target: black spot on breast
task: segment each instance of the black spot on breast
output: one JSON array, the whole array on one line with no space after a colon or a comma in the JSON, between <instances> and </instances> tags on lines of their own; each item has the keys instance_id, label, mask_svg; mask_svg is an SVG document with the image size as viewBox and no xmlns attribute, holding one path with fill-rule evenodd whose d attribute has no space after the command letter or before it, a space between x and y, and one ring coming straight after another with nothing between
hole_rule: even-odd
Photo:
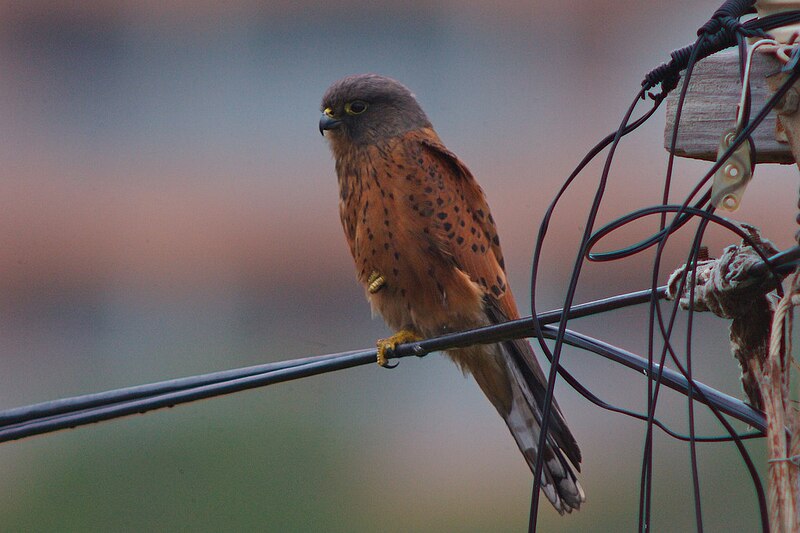
<instances>
[{"instance_id":1,"label":"black spot on breast","mask_svg":"<svg viewBox=\"0 0 800 533\"><path fill-rule=\"evenodd\" d=\"M471 248L473 252L477 252L478 251L478 247L477 244L473 244Z\"/></svg>"},{"instance_id":2,"label":"black spot on breast","mask_svg":"<svg viewBox=\"0 0 800 533\"><path fill-rule=\"evenodd\" d=\"M441 197L437 197L436 201L437 205L437 206L441 207L444 203L444 201Z\"/></svg>"},{"instance_id":3,"label":"black spot on breast","mask_svg":"<svg viewBox=\"0 0 800 533\"><path fill-rule=\"evenodd\" d=\"M384 243L384 249L387 250L389 249L390 245L389 243Z\"/></svg>"},{"instance_id":4,"label":"black spot on breast","mask_svg":"<svg viewBox=\"0 0 800 533\"><path fill-rule=\"evenodd\" d=\"M464 240L464 238L460 236L459 235L456 240L459 245L463 244Z\"/></svg>"},{"instance_id":5,"label":"black spot on breast","mask_svg":"<svg viewBox=\"0 0 800 533\"><path fill-rule=\"evenodd\" d=\"M399 252L394 252L394 258L395 260L399 260L400 256Z\"/></svg>"},{"instance_id":6,"label":"black spot on breast","mask_svg":"<svg viewBox=\"0 0 800 533\"><path fill-rule=\"evenodd\" d=\"M448 216L449 215L445 212L439 212L437 215L438 218L442 220L446 219Z\"/></svg>"},{"instance_id":7,"label":"black spot on breast","mask_svg":"<svg viewBox=\"0 0 800 533\"><path fill-rule=\"evenodd\" d=\"M495 245L499 246L499 244L500 244L498 235L494 235L492 239L492 241Z\"/></svg>"},{"instance_id":8,"label":"black spot on breast","mask_svg":"<svg viewBox=\"0 0 800 533\"><path fill-rule=\"evenodd\" d=\"M502 293L502 292L496 285L492 285L491 288L492 293L497 297L501 295Z\"/></svg>"},{"instance_id":9,"label":"black spot on breast","mask_svg":"<svg viewBox=\"0 0 800 533\"><path fill-rule=\"evenodd\" d=\"M433 192L433 188L429 186L427 186L424 188L424 192L429 194Z\"/></svg>"},{"instance_id":10,"label":"black spot on breast","mask_svg":"<svg viewBox=\"0 0 800 533\"><path fill-rule=\"evenodd\" d=\"M484 253L486 252L486 249L484 245L481 245L480 248L481 252Z\"/></svg>"},{"instance_id":11,"label":"black spot on breast","mask_svg":"<svg viewBox=\"0 0 800 533\"><path fill-rule=\"evenodd\" d=\"M445 231L450 231L452 227L452 224L448 222L445 222L443 225Z\"/></svg>"}]
</instances>

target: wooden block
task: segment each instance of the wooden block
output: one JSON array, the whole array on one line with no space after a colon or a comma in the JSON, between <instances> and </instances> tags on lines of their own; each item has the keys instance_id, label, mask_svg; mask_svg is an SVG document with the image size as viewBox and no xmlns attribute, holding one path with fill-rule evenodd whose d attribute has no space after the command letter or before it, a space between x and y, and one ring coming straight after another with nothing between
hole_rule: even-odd
<instances>
[{"instance_id":1,"label":"wooden block","mask_svg":"<svg viewBox=\"0 0 800 533\"><path fill-rule=\"evenodd\" d=\"M676 155L686 157L711 161L715 162L722 132L735 125L737 107L741 93L738 53L734 50L726 50L702 60L695 66L684 103L676 147ZM776 117L773 110L755 131L752 137L756 148L756 163L795 163L789 144L776 141ZM755 51L751 71L752 118L773 94L767 87L767 76L777 74L782 64L773 56ZM668 150L670 146L681 85L667 96L667 104L664 147Z\"/></svg>"}]
</instances>

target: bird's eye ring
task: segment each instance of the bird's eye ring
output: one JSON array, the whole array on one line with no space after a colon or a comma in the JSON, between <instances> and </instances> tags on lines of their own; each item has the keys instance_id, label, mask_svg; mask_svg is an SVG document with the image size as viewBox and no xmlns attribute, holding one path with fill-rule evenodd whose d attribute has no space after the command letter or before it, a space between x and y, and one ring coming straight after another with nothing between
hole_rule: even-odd
<instances>
[{"instance_id":1,"label":"bird's eye ring","mask_svg":"<svg viewBox=\"0 0 800 533\"><path fill-rule=\"evenodd\" d=\"M367 108L367 103L363 101L359 100L355 100L345 104L345 112L350 115L357 115L363 113Z\"/></svg>"}]
</instances>

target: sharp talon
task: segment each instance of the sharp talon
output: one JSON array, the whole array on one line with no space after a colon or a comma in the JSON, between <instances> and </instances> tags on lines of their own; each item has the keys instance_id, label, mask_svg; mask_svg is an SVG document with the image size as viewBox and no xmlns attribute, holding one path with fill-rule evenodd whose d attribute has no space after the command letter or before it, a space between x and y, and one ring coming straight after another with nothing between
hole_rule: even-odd
<instances>
[{"instance_id":1,"label":"sharp talon","mask_svg":"<svg viewBox=\"0 0 800 533\"><path fill-rule=\"evenodd\" d=\"M372 294L376 293L384 286L386 282L384 277L380 273L376 271L372 271L368 279L368 292Z\"/></svg>"},{"instance_id":2,"label":"sharp talon","mask_svg":"<svg viewBox=\"0 0 800 533\"><path fill-rule=\"evenodd\" d=\"M377 364L386 368L395 368L400 363L389 364L388 357L395 349L397 345L421 340L416 334L408 330L401 330L387 339L381 339L377 341ZM415 355L418 351L418 346L414 347Z\"/></svg>"}]
</instances>

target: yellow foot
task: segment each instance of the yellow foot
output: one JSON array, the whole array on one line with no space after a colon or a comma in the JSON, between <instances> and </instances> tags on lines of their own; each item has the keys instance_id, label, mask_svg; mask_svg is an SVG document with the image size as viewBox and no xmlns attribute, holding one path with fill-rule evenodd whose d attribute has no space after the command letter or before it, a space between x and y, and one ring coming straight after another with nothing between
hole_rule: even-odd
<instances>
[{"instance_id":1,"label":"yellow foot","mask_svg":"<svg viewBox=\"0 0 800 533\"><path fill-rule=\"evenodd\" d=\"M386 356L387 352L391 352L400 344L422 340L417 334L409 330L404 329L385 339L379 339L377 342L377 362L381 367L386 367L388 363L388 360Z\"/></svg>"},{"instance_id":2,"label":"yellow foot","mask_svg":"<svg viewBox=\"0 0 800 533\"><path fill-rule=\"evenodd\" d=\"M368 279L368 290L371 295L377 292L384 286L386 282L384 277L380 273L376 271L372 271Z\"/></svg>"}]
</instances>

